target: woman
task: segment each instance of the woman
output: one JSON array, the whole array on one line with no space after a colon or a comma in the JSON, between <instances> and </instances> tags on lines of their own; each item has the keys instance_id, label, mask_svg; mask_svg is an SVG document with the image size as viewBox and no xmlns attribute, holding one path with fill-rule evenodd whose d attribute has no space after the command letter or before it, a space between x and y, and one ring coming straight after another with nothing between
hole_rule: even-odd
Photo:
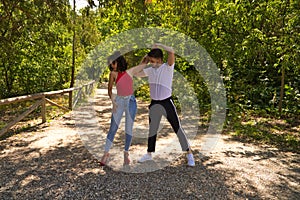
<instances>
[{"instance_id":1,"label":"woman","mask_svg":"<svg viewBox=\"0 0 300 200\"><path fill-rule=\"evenodd\" d=\"M128 65L124 57L119 52L115 52L115 53L107 59L110 64L110 73L108 87L108 94L112 102L113 107L112 110L112 114L110 128L107 136L104 153L100 162L101 166L106 165L109 157L109 151L113 143L114 138L120 123L123 114L125 111L125 134L124 161L124 165L129 165L130 161L129 156L129 148L131 144L132 139L132 135L133 123L135 118L137 107L136 101L133 92L133 76L139 73L146 66L145 64L141 65L128 69L127 70ZM116 85L117 95L114 97L112 93L112 89L114 84Z\"/></svg>"}]
</instances>

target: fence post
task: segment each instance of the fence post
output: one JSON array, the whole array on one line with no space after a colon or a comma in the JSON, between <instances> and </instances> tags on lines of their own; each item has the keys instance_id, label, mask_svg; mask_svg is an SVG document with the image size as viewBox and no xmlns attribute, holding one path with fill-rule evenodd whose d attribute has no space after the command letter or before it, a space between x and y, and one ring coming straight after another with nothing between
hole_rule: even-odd
<instances>
[{"instance_id":1,"label":"fence post","mask_svg":"<svg viewBox=\"0 0 300 200\"><path fill-rule=\"evenodd\" d=\"M45 95L42 96L41 108L42 122L43 123L47 122L46 121L46 102Z\"/></svg>"},{"instance_id":2,"label":"fence post","mask_svg":"<svg viewBox=\"0 0 300 200\"><path fill-rule=\"evenodd\" d=\"M93 87L93 83L91 83L90 85L89 83L88 91L88 95L90 95Z\"/></svg>"}]
</instances>

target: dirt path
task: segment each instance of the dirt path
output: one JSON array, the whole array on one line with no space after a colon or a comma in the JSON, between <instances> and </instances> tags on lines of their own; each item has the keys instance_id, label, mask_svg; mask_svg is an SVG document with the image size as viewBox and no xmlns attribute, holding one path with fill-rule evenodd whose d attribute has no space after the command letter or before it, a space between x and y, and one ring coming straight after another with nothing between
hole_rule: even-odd
<instances>
[{"instance_id":1,"label":"dirt path","mask_svg":"<svg viewBox=\"0 0 300 200\"><path fill-rule=\"evenodd\" d=\"M244 144L222 134L215 147L209 152L201 152L201 142L203 135L197 135L193 140L193 148L196 160L196 167L192 168L186 166L186 160L179 148L178 140L174 134L169 134L171 128L166 125L162 128L157 145L158 149L154 156L154 161L138 165L137 160L146 151L147 121L147 104L138 101L139 111L135 126L135 136L131 149L131 168L122 168L122 152L124 141L122 129L117 133L111 153L112 157L109 167L101 168L96 159L101 157L107 131L109 127L110 105L105 90L98 89L94 101L82 106L80 110L76 110L72 113L33 129L0 141L0 199L175 199L296 199L300 198L300 154L286 152L267 146L256 146L252 144Z\"/></svg>"}]
</instances>

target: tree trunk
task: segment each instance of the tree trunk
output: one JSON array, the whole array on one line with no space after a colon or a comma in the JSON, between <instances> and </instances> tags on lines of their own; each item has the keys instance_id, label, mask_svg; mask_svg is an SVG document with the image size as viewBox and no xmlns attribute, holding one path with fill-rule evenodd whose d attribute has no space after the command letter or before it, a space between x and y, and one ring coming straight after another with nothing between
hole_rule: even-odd
<instances>
[{"instance_id":1,"label":"tree trunk","mask_svg":"<svg viewBox=\"0 0 300 200\"><path fill-rule=\"evenodd\" d=\"M279 110L280 116L282 111L282 106L284 91L284 84L285 86L284 80L285 74L285 70L284 66L282 66L281 75L281 82L280 95L279 106Z\"/></svg>"},{"instance_id":2,"label":"tree trunk","mask_svg":"<svg viewBox=\"0 0 300 200\"><path fill-rule=\"evenodd\" d=\"M76 11L76 0L73 0L73 16L74 14L73 19L73 34L72 51L72 64L71 75L71 79L70 88L74 87L75 71L75 35L76 37L75 28ZM72 90L69 94L69 109L73 110L72 109Z\"/></svg>"}]
</instances>

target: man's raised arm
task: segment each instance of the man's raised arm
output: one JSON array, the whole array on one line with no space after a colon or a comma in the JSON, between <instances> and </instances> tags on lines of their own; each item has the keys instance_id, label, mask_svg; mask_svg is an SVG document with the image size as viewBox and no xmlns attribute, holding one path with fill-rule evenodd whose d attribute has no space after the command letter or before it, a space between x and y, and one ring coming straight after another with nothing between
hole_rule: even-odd
<instances>
[{"instance_id":1,"label":"man's raised arm","mask_svg":"<svg viewBox=\"0 0 300 200\"><path fill-rule=\"evenodd\" d=\"M160 43L155 43L154 46L154 48L161 48L167 51L168 53L168 58L167 62L169 66L172 66L175 62L175 53L172 47L167 46Z\"/></svg>"}]
</instances>

